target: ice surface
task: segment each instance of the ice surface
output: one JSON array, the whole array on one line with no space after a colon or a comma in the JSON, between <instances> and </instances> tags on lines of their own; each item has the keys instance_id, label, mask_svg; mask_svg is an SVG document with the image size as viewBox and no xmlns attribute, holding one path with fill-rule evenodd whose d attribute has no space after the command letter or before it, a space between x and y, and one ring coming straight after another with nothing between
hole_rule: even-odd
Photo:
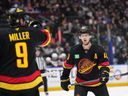
<instances>
[{"instance_id":1,"label":"ice surface","mask_svg":"<svg viewBox=\"0 0 128 96\"><path fill-rule=\"evenodd\" d=\"M108 87L109 92L110 96L128 96L128 86L125 86L121 87ZM53 91L49 92L49 96L73 96L73 90L71 90L67 92L65 91ZM94 96L93 93L89 92L88 96ZM40 96L45 96L45 95L42 91Z\"/></svg>"}]
</instances>

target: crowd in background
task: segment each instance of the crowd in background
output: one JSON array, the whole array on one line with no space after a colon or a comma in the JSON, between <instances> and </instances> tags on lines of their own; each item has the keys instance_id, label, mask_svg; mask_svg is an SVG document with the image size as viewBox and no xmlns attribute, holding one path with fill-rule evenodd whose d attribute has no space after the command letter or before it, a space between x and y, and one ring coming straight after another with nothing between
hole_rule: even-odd
<instances>
[{"instance_id":1,"label":"crowd in background","mask_svg":"<svg viewBox=\"0 0 128 96\"><path fill-rule=\"evenodd\" d=\"M112 42L113 56L114 56L113 63L116 64L128 64L128 0L1 0L0 3L0 15L7 14L3 11L7 10L12 7L17 7L19 6L24 8L26 12L32 16L33 17L41 21L43 27L46 27L51 32L52 36L52 40L51 44L44 48L42 48L43 52L44 52L43 56L45 57L47 63L52 66L62 66L62 64L65 58L71 47L75 44L79 43L78 34L79 30L82 25L89 25L93 29L91 33L93 37L92 38L92 42L97 43L105 47L107 51L108 49L108 42L110 41ZM1 22L3 20L1 19L0 19Z\"/></svg>"}]
</instances>

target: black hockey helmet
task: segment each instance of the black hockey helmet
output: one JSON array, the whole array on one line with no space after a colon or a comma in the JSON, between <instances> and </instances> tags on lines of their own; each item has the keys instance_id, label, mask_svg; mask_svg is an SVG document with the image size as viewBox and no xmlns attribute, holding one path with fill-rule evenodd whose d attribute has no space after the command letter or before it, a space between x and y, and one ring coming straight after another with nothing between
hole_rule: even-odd
<instances>
[{"instance_id":1,"label":"black hockey helmet","mask_svg":"<svg viewBox=\"0 0 128 96\"><path fill-rule=\"evenodd\" d=\"M9 11L9 22L12 28L13 27L21 27L19 26L32 27L41 28L42 27L41 22L40 22L36 20L30 16L29 17L29 13L28 15L23 8L11 8ZM21 25L20 19L22 19L24 21L25 25Z\"/></svg>"},{"instance_id":2,"label":"black hockey helmet","mask_svg":"<svg viewBox=\"0 0 128 96\"><path fill-rule=\"evenodd\" d=\"M91 34L92 29L91 28L90 26L82 26L80 29L79 33L80 35L86 33Z\"/></svg>"},{"instance_id":3,"label":"black hockey helmet","mask_svg":"<svg viewBox=\"0 0 128 96\"><path fill-rule=\"evenodd\" d=\"M13 27L19 27L20 25L20 21L21 17L26 23L28 21L26 19L28 18L26 12L25 14L25 10L21 8L12 8L10 9L8 15L9 13L9 22L12 28Z\"/></svg>"}]
</instances>

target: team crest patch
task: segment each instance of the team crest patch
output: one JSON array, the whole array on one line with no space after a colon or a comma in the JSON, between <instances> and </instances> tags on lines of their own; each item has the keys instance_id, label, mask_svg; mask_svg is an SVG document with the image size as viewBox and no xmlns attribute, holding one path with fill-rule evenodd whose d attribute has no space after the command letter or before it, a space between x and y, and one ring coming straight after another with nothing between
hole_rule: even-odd
<instances>
[{"instance_id":1,"label":"team crest patch","mask_svg":"<svg viewBox=\"0 0 128 96\"><path fill-rule=\"evenodd\" d=\"M78 72L82 74L86 74L90 73L95 65L96 65L95 62L92 61L88 59L84 58L80 60L78 64Z\"/></svg>"},{"instance_id":2,"label":"team crest patch","mask_svg":"<svg viewBox=\"0 0 128 96\"><path fill-rule=\"evenodd\" d=\"M75 54L75 59L79 59L80 58L79 54Z\"/></svg>"}]
</instances>

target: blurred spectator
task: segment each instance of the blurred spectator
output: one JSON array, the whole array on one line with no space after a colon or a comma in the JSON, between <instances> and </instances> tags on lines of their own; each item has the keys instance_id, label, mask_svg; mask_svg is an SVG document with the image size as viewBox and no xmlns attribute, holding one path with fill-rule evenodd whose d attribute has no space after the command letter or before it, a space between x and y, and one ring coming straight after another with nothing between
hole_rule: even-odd
<instances>
[{"instance_id":1,"label":"blurred spectator","mask_svg":"<svg viewBox=\"0 0 128 96\"><path fill-rule=\"evenodd\" d=\"M60 45L62 44L59 44L59 41L56 45L55 50L55 52L59 55L64 52L64 48Z\"/></svg>"},{"instance_id":2,"label":"blurred spectator","mask_svg":"<svg viewBox=\"0 0 128 96\"><path fill-rule=\"evenodd\" d=\"M43 48L45 58L46 57L50 57L51 55L54 51L54 50L51 45L50 43L47 47Z\"/></svg>"},{"instance_id":3,"label":"blurred spectator","mask_svg":"<svg viewBox=\"0 0 128 96\"><path fill-rule=\"evenodd\" d=\"M93 36L94 34L96 38L92 39L95 43L99 43L103 46L108 47L108 36L109 34L108 29L110 30L112 42L113 42L113 48L115 48L114 52L114 60L118 62L116 63L122 62L122 63L126 62L126 58L124 62L123 62L119 59L123 57L124 56L117 57L116 54L121 54L123 55L119 50L123 48L127 48L128 51L127 45L128 47L128 2L127 0L2 0L0 3L2 5L0 8L0 14L3 14L3 9L7 9L6 10L10 7L14 7L18 6L23 7L25 8L26 12L31 13L34 17L39 19L42 23L43 27L47 27L51 32L54 43L57 43L58 37L58 29L61 30L62 34L62 42L60 42L60 45L53 44L43 49L45 53L45 56L51 58L52 53L57 51L57 54L61 55L60 54L65 51L66 55L70 49L70 46L72 46L75 40L76 44L78 43L78 39L77 37L79 28L83 25L89 25L93 27L94 31L93 32ZM64 51L60 50L61 48L62 46Z\"/></svg>"}]
</instances>

